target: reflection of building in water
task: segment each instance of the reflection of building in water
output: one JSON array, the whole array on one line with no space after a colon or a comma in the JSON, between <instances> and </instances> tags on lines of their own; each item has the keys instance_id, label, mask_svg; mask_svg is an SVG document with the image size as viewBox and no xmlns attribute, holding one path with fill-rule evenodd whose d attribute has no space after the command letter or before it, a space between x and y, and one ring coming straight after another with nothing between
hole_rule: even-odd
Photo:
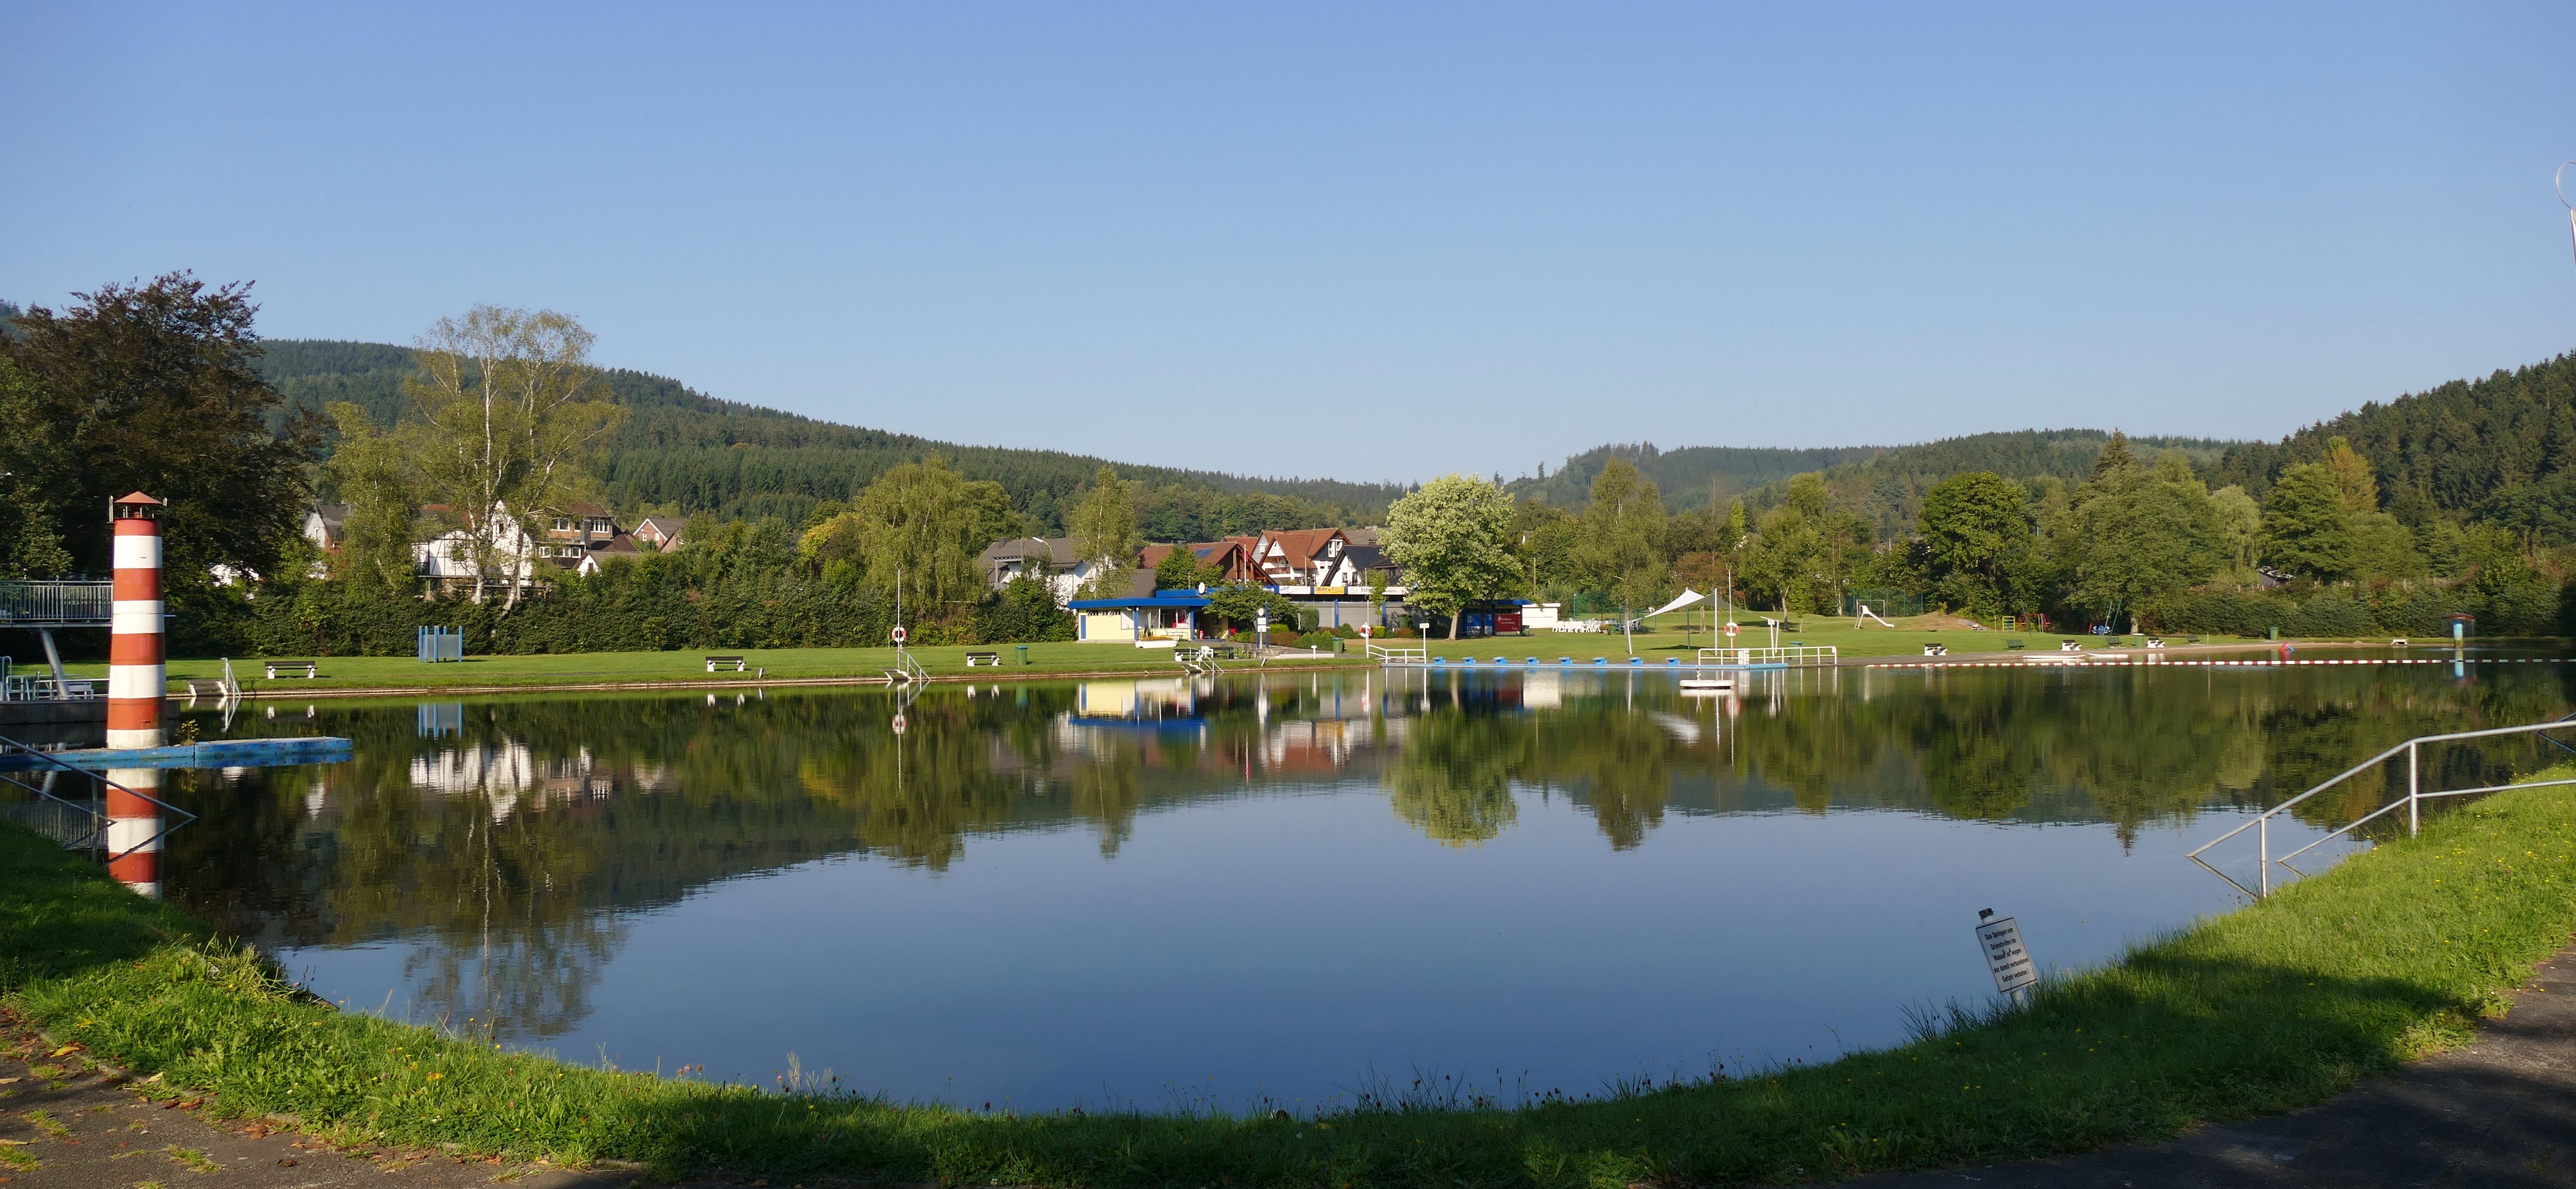
<instances>
[{"instance_id":1,"label":"reflection of building in water","mask_svg":"<svg viewBox=\"0 0 2576 1189\"><path fill-rule=\"evenodd\" d=\"M570 755L540 759L525 744L506 742L447 749L411 760L409 781L415 788L446 796L490 796L496 822L521 806L536 811L610 799L622 783L646 794L662 791L671 781L665 764L635 764L622 782L612 765L598 762L586 746Z\"/></svg>"},{"instance_id":2,"label":"reflection of building in water","mask_svg":"<svg viewBox=\"0 0 2576 1189\"><path fill-rule=\"evenodd\" d=\"M410 765L410 782L414 787L446 795L463 795L481 792L515 794L531 788L536 782L534 757L528 748L512 741L496 745L480 745L442 750L429 755L414 757Z\"/></svg>"},{"instance_id":3,"label":"reflection of building in water","mask_svg":"<svg viewBox=\"0 0 2576 1189\"><path fill-rule=\"evenodd\" d=\"M1168 679L1086 682L1077 688L1074 715L1085 718L1146 719L1186 719L1195 717L1198 709L1199 684L1186 676Z\"/></svg>"}]
</instances>

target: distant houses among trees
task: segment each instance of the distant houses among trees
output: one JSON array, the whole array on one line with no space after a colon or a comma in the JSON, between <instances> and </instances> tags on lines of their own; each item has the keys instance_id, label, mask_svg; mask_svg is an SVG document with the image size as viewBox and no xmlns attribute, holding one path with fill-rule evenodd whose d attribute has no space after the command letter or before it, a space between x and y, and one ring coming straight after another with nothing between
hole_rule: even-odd
<instances>
[{"instance_id":1,"label":"distant houses among trees","mask_svg":"<svg viewBox=\"0 0 2576 1189\"><path fill-rule=\"evenodd\" d=\"M1820 465L1674 511L1637 459L1667 467L1689 454L1602 453L1540 485L1447 475L1351 510L1315 497L1225 488L1230 478L1109 466L1040 452L942 451L665 391L590 361L590 334L569 316L484 306L437 322L413 349L305 345L343 384L264 370L247 290L177 274L14 315L0 339L0 576L103 573L105 536L91 527L106 493L139 488L168 497L174 648L202 652L406 653L417 625L463 626L476 652L881 644L898 614L921 642L1073 639L1077 602L1188 608L1198 630L1238 631L1264 615L1283 632L1474 633L1519 599L1629 620L1688 586L1779 615L1851 614L1862 601L1945 611L1980 622L2044 615L2059 625L2208 633L2431 634L2451 614L2475 615L2489 634L2564 632L2576 531L2576 357L2370 406L2275 444L2145 443L2060 432L1817 454ZM721 446L738 468L840 458L839 485L771 477L698 483L700 432L721 423L767 444ZM646 429L666 442L664 478L647 481ZM1358 486L1295 487L1348 497Z\"/></svg>"}]
</instances>

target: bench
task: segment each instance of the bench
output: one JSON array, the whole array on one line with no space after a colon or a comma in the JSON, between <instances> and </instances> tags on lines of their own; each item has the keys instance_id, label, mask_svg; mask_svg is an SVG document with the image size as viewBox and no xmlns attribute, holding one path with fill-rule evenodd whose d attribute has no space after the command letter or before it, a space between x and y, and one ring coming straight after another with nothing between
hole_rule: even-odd
<instances>
[{"instance_id":1,"label":"bench","mask_svg":"<svg viewBox=\"0 0 2576 1189\"><path fill-rule=\"evenodd\" d=\"M274 660L264 662L266 678L275 680L283 673L296 676L300 670L300 676L310 679L318 678L318 667L315 662L303 660Z\"/></svg>"},{"instance_id":2,"label":"bench","mask_svg":"<svg viewBox=\"0 0 2576 1189\"><path fill-rule=\"evenodd\" d=\"M747 671L747 657L737 655L735 656L704 656L706 672L716 673L720 668L727 667L738 673Z\"/></svg>"},{"instance_id":3,"label":"bench","mask_svg":"<svg viewBox=\"0 0 2576 1189\"><path fill-rule=\"evenodd\" d=\"M1001 659L999 652L986 651L984 652L969 652L965 654L965 666L971 668L981 665L985 666L1000 667Z\"/></svg>"},{"instance_id":4,"label":"bench","mask_svg":"<svg viewBox=\"0 0 2576 1189\"><path fill-rule=\"evenodd\" d=\"M2025 650L2027 646L2024 640L2017 638L2009 638L2006 643L2007 650Z\"/></svg>"}]
</instances>

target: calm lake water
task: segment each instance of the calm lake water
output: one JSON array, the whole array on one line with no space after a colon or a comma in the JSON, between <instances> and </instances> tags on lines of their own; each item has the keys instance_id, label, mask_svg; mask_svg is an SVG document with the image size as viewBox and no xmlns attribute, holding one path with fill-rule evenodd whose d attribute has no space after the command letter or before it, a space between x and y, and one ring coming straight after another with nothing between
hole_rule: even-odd
<instances>
[{"instance_id":1,"label":"calm lake water","mask_svg":"<svg viewBox=\"0 0 2576 1189\"><path fill-rule=\"evenodd\" d=\"M857 1091L998 1107L1315 1108L1447 1076L1508 1097L1818 1058L1904 1039L1903 1008L1993 995L1970 929L1983 907L2015 916L2044 967L2084 966L2241 899L2182 853L2268 804L2407 736L2566 714L2570 666L2527 664L2225 670L2173 667L2055 671L1850 669L1755 676L1740 698L1684 698L1665 674L1351 673L934 688L907 705L886 691L564 697L252 707L231 723L196 710L204 735L335 734L357 741L347 765L186 774L173 797L204 817L171 837L167 896L260 942L317 991L353 1007L463 1026L566 1058L767 1083L794 1060ZM2382 795L2372 784L2317 815L2335 825ZM2539 757L2498 753L2452 764L2534 767Z\"/></svg>"}]
</instances>

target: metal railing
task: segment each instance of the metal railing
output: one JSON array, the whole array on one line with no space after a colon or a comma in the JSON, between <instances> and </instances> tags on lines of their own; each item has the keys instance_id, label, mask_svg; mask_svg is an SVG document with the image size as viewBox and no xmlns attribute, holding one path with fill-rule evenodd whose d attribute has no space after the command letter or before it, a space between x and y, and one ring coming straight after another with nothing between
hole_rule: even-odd
<instances>
[{"instance_id":1,"label":"metal railing","mask_svg":"<svg viewBox=\"0 0 2576 1189\"><path fill-rule=\"evenodd\" d=\"M0 626L107 626L111 623L113 606L112 582L101 581L0 581Z\"/></svg>"},{"instance_id":2,"label":"metal railing","mask_svg":"<svg viewBox=\"0 0 2576 1189\"><path fill-rule=\"evenodd\" d=\"M1367 656L1387 664L1428 664L1428 646L1414 647L1401 647L1371 644L1364 646Z\"/></svg>"},{"instance_id":3,"label":"metal railing","mask_svg":"<svg viewBox=\"0 0 2576 1189\"><path fill-rule=\"evenodd\" d=\"M0 755L26 755L38 760L46 778L39 784L31 784L6 771L0 771L0 781L35 795L38 804L50 812L25 823L55 838L68 849L104 849L111 844L108 837L109 818L104 807L107 790L114 790L151 804L159 810L160 828L148 837L106 856L111 862L156 844L172 831L197 819L196 815L154 797L108 779L103 773L80 768L44 750L0 735ZM63 772L96 782L101 794L90 801L76 801L53 792L53 787ZM76 823L87 821L85 830Z\"/></svg>"},{"instance_id":4,"label":"metal railing","mask_svg":"<svg viewBox=\"0 0 2576 1189\"><path fill-rule=\"evenodd\" d=\"M1698 648L1695 662L1697 667L1781 667L1832 666L1839 662L1837 646L1795 644L1765 647Z\"/></svg>"},{"instance_id":5,"label":"metal railing","mask_svg":"<svg viewBox=\"0 0 2576 1189\"><path fill-rule=\"evenodd\" d=\"M92 679L69 679L59 682L49 676L11 674L0 678L0 702L62 701L96 700L101 696L99 687L102 683Z\"/></svg>"},{"instance_id":6,"label":"metal railing","mask_svg":"<svg viewBox=\"0 0 2576 1189\"><path fill-rule=\"evenodd\" d=\"M2518 735L2534 735L2563 749L2568 746L2544 733L2553 730L2576 729L2576 714L2548 722L2512 727L2429 735L2406 740L2311 788L2272 807L2188 853L2186 857L2200 863L2247 894L2260 899L2271 891L2270 868L2276 863L2302 875L2290 862L2331 840L2401 808L2405 810L2409 836L2420 832L2423 801L2483 794L2514 788L2576 785L2576 778L2460 788L2427 790L2423 787L2422 752L2425 745ZM2406 794L2276 859L2270 849L2271 819L2324 792L2402 755L2407 759ZM2256 831L2259 861L2257 888L2249 889L2202 860L2203 853L2250 830Z\"/></svg>"}]
</instances>

